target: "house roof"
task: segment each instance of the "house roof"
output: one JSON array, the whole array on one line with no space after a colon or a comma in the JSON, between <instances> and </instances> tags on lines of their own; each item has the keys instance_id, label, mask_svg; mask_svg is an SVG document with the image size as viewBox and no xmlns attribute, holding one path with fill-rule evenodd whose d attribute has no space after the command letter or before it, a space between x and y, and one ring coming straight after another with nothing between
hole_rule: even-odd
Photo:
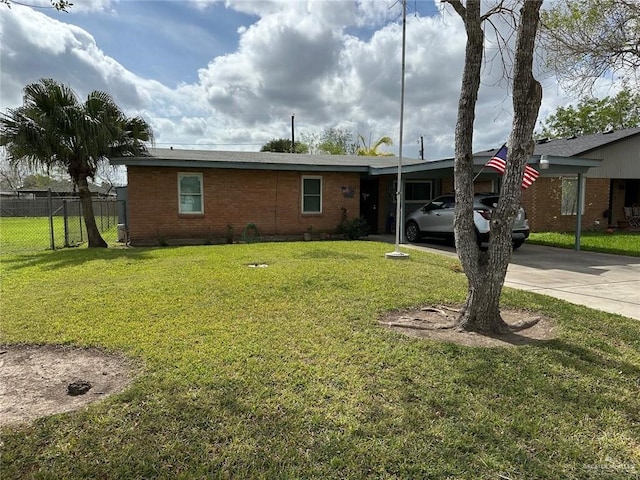
<instances>
[{"instance_id":1,"label":"house roof","mask_svg":"<svg viewBox=\"0 0 640 480\"><path fill-rule=\"evenodd\" d=\"M548 155L562 157L575 157L586 154L591 151L629 138L640 134L640 127L616 130L581 136L575 136L567 138L557 139L539 139L536 144L533 155ZM490 154L494 153L498 148L475 154L475 155Z\"/></svg>"},{"instance_id":2,"label":"house roof","mask_svg":"<svg viewBox=\"0 0 640 480\"><path fill-rule=\"evenodd\" d=\"M71 181L67 180L57 180L48 185L43 187L27 186L18 188L15 192L24 193L42 193L50 191L57 194L65 194L71 196L77 195L77 189ZM99 186L89 182L88 185L89 191L93 193L97 193L102 195L106 195L113 192L113 186Z\"/></svg>"},{"instance_id":3,"label":"house roof","mask_svg":"<svg viewBox=\"0 0 640 480\"><path fill-rule=\"evenodd\" d=\"M114 158L109 161L114 165L169 167L188 168L260 169L269 170L320 171L334 171L367 172L371 169L397 166L398 157L371 157L351 155L319 155L261 152L194 150L162 149L149 149L149 156ZM419 160L407 160L407 164L425 163Z\"/></svg>"},{"instance_id":4,"label":"house roof","mask_svg":"<svg viewBox=\"0 0 640 480\"><path fill-rule=\"evenodd\" d=\"M301 171L326 171L358 172L374 176L396 174L398 165L398 157L372 157L352 155L320 155L260 152L162 149L149 149L149 155L141 157L125 157L109 159L111 164L116 165L155 167L243 169ZM589 168L599 166L600 160L589 159L550 154L546 154L549 162L545 170L550 174L585 173ZM430 161L402 158L402 173L417 174L428 171L432 176L449 176L454 166L454 158ZM492 150L474 154L474 164L479 172L497 150ZM540 161L540 153L536 150L527 163L535 167Z\"/></svg>"}]
</instances>

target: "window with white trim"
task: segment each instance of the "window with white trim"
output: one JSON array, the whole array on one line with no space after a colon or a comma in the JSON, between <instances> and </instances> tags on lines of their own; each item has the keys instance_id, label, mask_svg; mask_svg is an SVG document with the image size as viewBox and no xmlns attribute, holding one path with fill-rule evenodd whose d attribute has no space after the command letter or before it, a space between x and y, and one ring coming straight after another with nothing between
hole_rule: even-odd
<instances>
[{"instance_id":1,"label":"window with white trim","mask_svg":"<svg viewBox=\"0 0 640 480\"><path fill-rule=\"evenodd\" d=\"M572 177L562 177L561 215L577 215L578 179L577 175ZM584 180L583 178L581 205L581 211L584 212L584 205L585 201L584 196L585 191L584 184Z\"/></svg>"},{"instance_id":2,"label":"window with white trim","mask_svg":"<svg viewBox=\"0 0 640 480\"><path fill-rule=\"evenodd\" d=\"M179 209L179 214L204 214L203 199L203 177L201 173L178 173L178 187Z\"/></svg>"},{"instance_id":3,"label":"window with white trim","mask_svg":"<svg viewBox=\"0 0 640 480\"><path fill-rule=\"evenodd\" d=\"M302 184L302 213L305 214L322 213L322 176L303 176L301 180Z\"/></svg>"}]
</instances>

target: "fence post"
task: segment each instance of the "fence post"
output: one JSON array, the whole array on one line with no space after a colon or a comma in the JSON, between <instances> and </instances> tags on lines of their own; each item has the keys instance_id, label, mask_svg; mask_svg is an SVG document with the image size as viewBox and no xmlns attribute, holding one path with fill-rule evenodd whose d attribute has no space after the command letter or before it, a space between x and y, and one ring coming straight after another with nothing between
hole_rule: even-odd
<instances>
[{"instance_id":1,"label":"fence post","mask_svg":"<svg viewBox=\"0 0 640 480\"><path fill-rule=\"evenodd\" d=\"M51 250L55 250L54 226L53 217L52 196L51 192L51 188L48 188L47 203L49 220L50 232L50 242Z\"/></svg>"},{"instance_id":2,"label":"fence post","mask_svg":"<svg viewBox=\"0 0 640 480\"><path fill-rule=\"evenodd\" d=\"M80 242L82 243L84 242L83 231L83 210L81 200L79 200L78 207L79 205L78 212L78 217L80 228L80 232L79 230L80 236Z\"/></svg>"},{"instance_id":3,"label":"fence post","mask_svg":"<svg viewBox=\"0 0 640 480\"><path fill-rule=\"evenodd\" d=\"M68 217L67 200L63 198L63 209L64 231L65 240L64 244L65 248L69 248L69 232Z\"/></svg>"}]
</instances>

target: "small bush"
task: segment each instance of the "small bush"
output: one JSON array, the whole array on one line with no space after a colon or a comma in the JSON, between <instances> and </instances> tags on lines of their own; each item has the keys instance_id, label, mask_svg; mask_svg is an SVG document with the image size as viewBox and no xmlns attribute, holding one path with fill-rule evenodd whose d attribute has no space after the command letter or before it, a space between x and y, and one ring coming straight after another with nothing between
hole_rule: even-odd
<instances>
[{"instance_id":1,"label":"small bush","mask_svg":"<svg viewBox=\"0 0 640 480\"><path fill-rule=\"evenodd\" d=\"M370 227L366 221L363 217L356 217L351 219L347 219L343 217L343 218L337 230L338 233L343 234L350 240L356 240L363 237L367 236L369 232Z\"/></svg>"}]
</instances>

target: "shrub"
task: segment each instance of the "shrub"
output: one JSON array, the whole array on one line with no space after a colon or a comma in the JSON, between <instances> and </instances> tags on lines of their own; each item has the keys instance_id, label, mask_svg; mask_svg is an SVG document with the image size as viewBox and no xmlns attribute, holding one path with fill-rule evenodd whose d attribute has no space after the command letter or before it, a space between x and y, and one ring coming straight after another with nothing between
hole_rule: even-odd
<instances>
[{"instance_id":1,"label":"shrub","mask_svg":"<svg viewBox=\"0 0 640 480\"><path fill-rule=\"evenodd\" d=\"M363 217L355 217L351 219L347 219L346 214L346 209L342 208L342 219L337 229L337 233L345 235L349 240L356 240L368 235L370 227Z\"/></svg>"}]
</instances>

